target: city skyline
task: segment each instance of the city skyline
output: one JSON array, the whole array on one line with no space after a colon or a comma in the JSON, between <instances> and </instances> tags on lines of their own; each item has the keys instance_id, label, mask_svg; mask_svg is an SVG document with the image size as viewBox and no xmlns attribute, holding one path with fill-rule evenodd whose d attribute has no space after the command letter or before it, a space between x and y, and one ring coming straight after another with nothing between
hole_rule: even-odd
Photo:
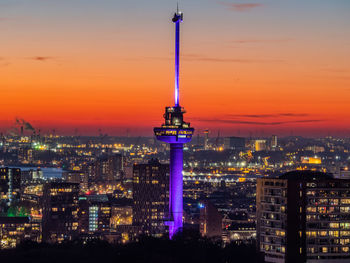
<instances>
[{"instance_id":1,"label":"city skyline","mask_svg":"<svg viewBox=\"0 0 350 263\"><path fill-rule=\"evenodd\" d=\"M69 134L96 135L102 132L111 135L126 135L128 128L131 135L152 135L152 127L158 125L164 105L173 105L173 48L172 23L164 23L172 12L177 1L149 2L95 1L31 1L2 1L0 13L0 29L3 35L3 43L0 55L0 94L3 99L0 123L2 132L8 131L16 118L23 118L44 133L55 129L58 134ZM333 135L344 136L349 133L350 115L348 111L350 56L348 52L350 37L342 32L350 25L350 20L347 16L350 6L349 1L286 1L279 3L272 1L245 2L241 1L198 1L179 2L186 15L186 28L181 36L183 41L181 73L182 101L188 111L187 118L200 133L207 128L212 131L211 137L220 130L221 135L297 135L314 136Z\"/></svg>"},{"instance_id":2,"label":"city skyline","mask_svg":"<svg viewBox=\"0 0 350 263\"><path fill-rule=\"evenodd\" d=\"M2 0L0 4L0 29L3 39L0 51L0 95L2 100L0 126L0 262L46 262L48 257L55 262L153 262L207 263L218 262L280 262L337 263L350 261L350 116L348 98L350 79L350 37L346 34L349 23L350 2L343 0L275 1L193 0L177 3L173 0L158 1L84 0Z\"/></svg>"}]
</instances>

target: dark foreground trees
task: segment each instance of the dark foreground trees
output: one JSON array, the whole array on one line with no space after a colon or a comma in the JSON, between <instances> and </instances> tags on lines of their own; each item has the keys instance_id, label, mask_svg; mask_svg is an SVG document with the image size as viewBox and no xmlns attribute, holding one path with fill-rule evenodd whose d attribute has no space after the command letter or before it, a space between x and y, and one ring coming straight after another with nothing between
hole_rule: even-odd
<instances>
[{"instance_id":1,"label":"dark foreground trees","mask_svg":"<svg viewBox=\"0 0 350 263\"><path fill-rule=\"evenodd\" d=\"M178 236L174 240L162 239L158 239L147 237L141 238L138 242L134 242L123 245L112 245L102 241L95 241L85 244L79 241L65 243L60 245L38 244L30 242L25 242L15 249L0 251L0 262L19 262L24 263L28 262L43 263L81 263L129 262L176 263L186 263L184 262L199 263L238 263L242 262L246 263L255 262L259 262L257 253L254 245L233 244L223 247L219 244L202 238Z\"/></svg>"}]
</instances>

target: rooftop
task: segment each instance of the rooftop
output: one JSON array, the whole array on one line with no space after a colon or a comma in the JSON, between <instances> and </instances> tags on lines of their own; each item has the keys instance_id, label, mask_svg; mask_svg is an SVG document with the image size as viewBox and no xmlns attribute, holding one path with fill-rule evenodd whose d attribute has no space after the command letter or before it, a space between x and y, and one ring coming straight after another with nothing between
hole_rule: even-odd
<instances>
[{"instance_id":1,"label":"rooftop","mask_svg":"<svg viewBox=\"0 0 350 263\"><path fill-rule=\"evenodd\" d=\"M317 171L305 170L301 171L293 171L282 174L279 178L279 179L298 180L318 180L323 179L321 180L329 179L333 179L333 175L329 173L325 173Z\"/></svg>"}]
</instances>

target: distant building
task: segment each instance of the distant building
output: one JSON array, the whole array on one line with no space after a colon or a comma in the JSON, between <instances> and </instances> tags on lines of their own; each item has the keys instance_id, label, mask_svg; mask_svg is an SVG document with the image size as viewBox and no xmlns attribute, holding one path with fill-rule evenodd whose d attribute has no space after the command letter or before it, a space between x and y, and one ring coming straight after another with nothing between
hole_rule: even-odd
<instances>
[{"instance_id":1,"label":"distant building","mask_svg":"<svg viewBox=\"0 0 350 263\"><path fill-rule=\"evenodd\" d=\"M33 183L34 181L39 182L41 180L43 180L43 171L39 168L37 169L32 169L21 171L21 181L24 183L29 183L27 182Z\"/></svg>"},{"instance_id":2,"label":"distant building","mask_svg":"<svg viewBox=\"0 0 350 263\"><path fill-rule=\"evenodd\" d=\"M125 167L124 168L124 172L125 178L123 179L132 179L133 177L133 167L131 166L127 166Z\"/></svg>"},{"instance_id":3,"label":"distant building","mask_svg":"<svg viewBox=\"0 0 350 263\"><path fill-rule=\"evenodd\" d=\"M278 139L277 135L272 135L271 138L271 149L276 149L278 145Z\"/></svg>"},{"instance_id":4,"label":"distant building","mask_svg":"<svg viewBox=\"0 0 350 263\"><path fill-rule=\"evenodd\" d=\"M65 240L72 240L78 235L78 206L79 188L79 184L56 182L52 182L44 185L43 194L43 240L47 242L61 242Z\"/></svg>"},{"instance_id":5,"label":"distant building","mask_svg":"<svg viewBox=\"0 0 350 263\"><path fill-rule=\"evenodd\" d=\"M80 191L85 193L86 192L89 190L88 185L88 176L86 172L80 171L64 171L62 175L64 181L70 183L78 183L80 186Z\"/></svg>"},{"instance_id":6,"label":"distant building","mask_svg":"<svg viewBox=\"0 0 350 263\"><path fill-rule=\"evenodd\" d=\"M31 169L30 171L32 175L32 180L35 180L40 179L40 180L44 178L43 173L43 171L39 168L35 170L33 170Z\"/></svg>"},{"instance_id":7,"label":"distant building","mask_svg":"<svg viewBox=\"0 0 350 263\"><path fill-rule=\"evenodd\" d=\"M222 233L222 216L218 210L209 200L206 200L200 203L200 218L199 222L200 228L200 232L202 236L210 238L216 238L221 239Z\"/></svg>"},{"instance_id":8,"label":"distant building","mask_svg":"<svg viewBox=\"0 0 350 263\"><path fill-rule=\"evenodd\" d=\"M1 207L3 207L9 205L20 198L21 176L21 170L18 168L14 168L2 167L4 168L0 168L0 195Z\"/></svg>"},{"instance_id":9,"label":"distant building","mask_svg":"<svg viewBox=\"0 0 350 263\"><path fill-rule=\"evenodd\" d=\"M112 155L108 155L101 157L93 163L88 166L86 170L89 178L89 181L93 182L100 181L112 181L121 180L123 175L123 156L120 154L114 154Z\"/></svg>"},{"instance_id":10,"label":"distant building","mask_svg":"<svg viewBox=\"0 0 350 263\"><path fill-rule=\"evenodd\" d=\"M169 186L169 164L162 164L157 160L153 159L146 164L136 164L133 168L133 198L134 202L133 209L133 225L139 227L139 234L143 234L155 236L160 236L168 231L165 223L166 222L169 210L168 200Z\"/></svg>"},{"instance_id":11,"label":"distant building","mask_svg":"<svg viewBox=\"0 0 350 263\"><path fill-rule=\"evenodd\" d=\"M256 139L258 140L254 140L254 150L257 151L265 151L267 148L266 140L264 139Z\"/></svg>"},{"instance_id":12,"label":"distant building","mask_svg":"<svg viewBox=\"0 0 350 263\"><path fill-rule=\"evenodd\" d=\"M350 179L350 170L349 166L341 166L337 168L337 173L336 171L335 177L341 179Z\"/></svg>"},{"instance_id":13,"label":"distant building","mask_svg":"<svg viewBox=\"0 0 350 263\"><path fill-rule=\"evenodd\" d=\"M25 240L29 240L37 242L41 242L41 226L39 222L31 221L29 217L0 217L0 249L10 248L14 248L20 243Z\"/></svg>"},{"instance_id":14,"label":"distant building","mask_svg":"<svg viewBox=\"0 0 350 263\"><path fill-rule=\"evenodd\" d=\"M245 149L245 138L241 137L227 137L225 138L224 139L224 149L227 150L231 150L244 151Z\"/></svg>"},{"instance_id":15,"label":"distant building","mask_svg":"<svg viewBox=\"0 0 350 263\"><path fill-rule=\"evenodd\" d=\"M307 146L305 149L305 150L314 152L316 155L316 153L320 153L325 151L325 148L322 146L312 145L314 146Z\"/></svg>"},{"instance_id":16,"label":"distant building","mask_svg":"<svg viewBox=\"0 0 350 263\"><path fill-rule=\"evenodd\" d=\"M119 226L130 225L132 225L133 213L133 209L132 205L126 205L113 205L112 208L111 227L116 228Z\"/></svg>"},{"instance_id":17,"label":"distant building","mask_svg":"<svg viewBox=\"0 0 350 263\"><path fill-rule=\"evenodd\" d=\"M208 150L209 148L209 130L205 130L204 133L204 150Z\"/></svg>"},{"instance_id":18,"label":"distant building","mask_svg":"<svg viewBox=\"0 0 350 263\"><path fill-rule=\"evenodd\" d=\"M301 163L304 164L321 164L322 162L321 158L319 157L307 157L303 156L302 158L301 156Z\"/></svg>"},{"instance_id":19,"label":"distant building","mask_svg":"<svg viewBox=\"0 0 350 263\"><path fill-rule=\"evenodd\" d=\"M319 172L305 171L296 171L287 173L277 178L261 178L257 180L257 249L264 254L265 262L350 262L350 180L335 179L330 175Z\"/></svg>"},{"instance_id":20,"label":"distant building","mask_svg":"<svg viewBox=\"0 0 350 263\"><path fill-rule=\"evenodd\" d=\"M119 242L125 243L132 240L135 240L135 237L138 235L139 227L135 227L131 224L133 224L133 200L124 198L124 199L117 200L122 202L114 202L112 208L111 227L111 231L119 234L120 238Z\"/></svg>"},{"instance_id":21,"label":"distant building","mask_svg":"<svg viewBox=\"0 0 350 263\"><path fill-rule=\"evenodd\" d=\"M247 222L243 223L232 223L231 225L227 226L223 232L223 242L228 243L232 242L233 241L238 241L248 243L256 239L256 226L254 222Z\"/></svg>"},{"instance_id":22,"label":"distant building","mask_svg":"<svg viewBox=\"0 0 350 263\"><path fill-rule=\"evenodd\" d=\"M33 162L33 150L31 148L27 147L22 148L22 147L18 149L18 160L23 164L28 164Z\"/></svg>"}]
</instances>

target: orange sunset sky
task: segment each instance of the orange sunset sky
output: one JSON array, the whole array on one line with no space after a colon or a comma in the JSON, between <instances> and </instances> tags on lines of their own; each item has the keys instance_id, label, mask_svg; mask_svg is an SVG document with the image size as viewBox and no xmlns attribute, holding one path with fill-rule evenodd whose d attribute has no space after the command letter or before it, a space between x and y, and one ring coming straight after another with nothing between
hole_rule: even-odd
<instances>
[{"instance_id":1,"label":"orange sunset sky","mask_svg":"<svg viewBox=\"0 0 350 263\"><path fill-rule=\"evenodd\" d=\"M180 7L184 14L184 21L181 25L181 55L180 104L188 110L185 118L200 132L207 128L211 130L212 137L220 130L221 135L240 135L267 136L272 134L289 135L322 136L327 135L350 136L350 0L237 1L188 0L180 2ZM177 2L173 1L47 0L2 0L0 4L0 95L1 99L0 116L0 129L4 134L13 126L16 118L22 118L44 133L49 133L53 128L60 134L95 135L99 130L110 135L126 135L127 128L132 135L152 135L152 127L161 125L164 107L173 104L174 62L174 26L170 21Z\"/></svg>"}]
</instances>

